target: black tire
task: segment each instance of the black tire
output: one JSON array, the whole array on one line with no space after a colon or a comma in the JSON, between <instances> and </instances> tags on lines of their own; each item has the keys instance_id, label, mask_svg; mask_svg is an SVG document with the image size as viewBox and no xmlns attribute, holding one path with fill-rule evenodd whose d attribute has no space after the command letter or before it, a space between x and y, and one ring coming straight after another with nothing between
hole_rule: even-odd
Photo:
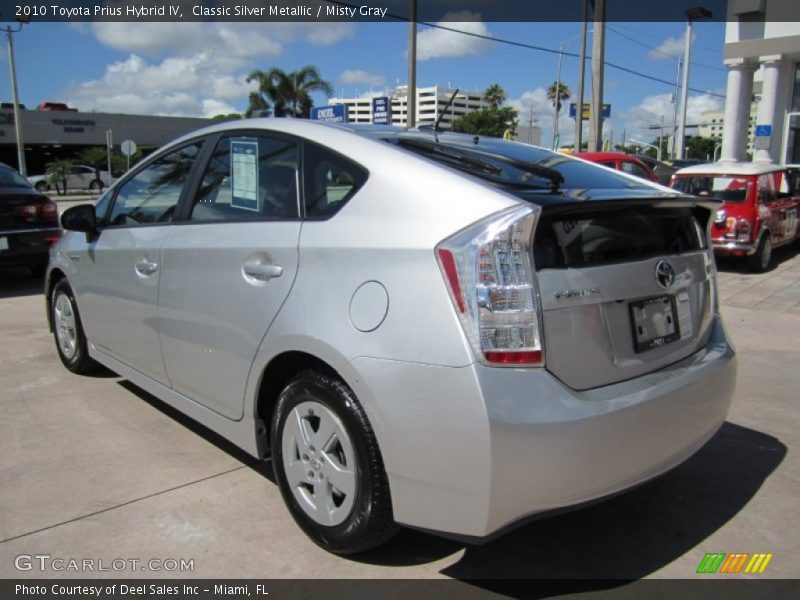
<instances>
[{"instance_id":1,"label":"black tire","mask_svg":"<svg viewBox=\"0 0 800 600\"><path fill-rule=\"evenodd\" d=\"M50 308L53 326L53 333L57 351L61 361L67 369L77 374L86 374L95 370L99 366L89 355L85 336L74 296L69 285L65 280L61 280L54 286L51 296ZM70 339L73 343L67 344L61 340ZM67 306L69 310L69 315L65 314Z\"/></svg>"},{"instance_id":2,"label":"black tire","mask_svg":"<svg viewBox=\"0 0 800 600\"><path fill-rule=\"evenodd\" d=\"M270 439L273 468L283 499L296 522L313 541L326 550L341 555L363 552L388 541L399 529L393 520L388 482L376 439L362 407L349 387L334 377L314 371L306 371L294 377L281 392L272 418ZM336 461L343 471L351 470L354 475L353 493L340 492L325 473L329 461ZM322 434L323 421L330 432L325 448L315 448L314 443L320 439L310 435L305 451L295 442L298 422L311 434ZM322 523L325 519L312 517L313 506L322 503L325 494L330 502L326 503L328 523ZM303 480L291 485L286 471L291 471L294 480L300 472ZM301 504L305 496L310 499ZM337 496L341 504L336 505Z\"/></svg>"},{"instance_id":3,"label":"black tire","mask_svg":"<svg viewBox=\"0 0 800 600\"><path fill-rule=\"evenodd\" d=\"M41 181L37 183L36 182L35 189L38 191L42 193L46 192L50 189L49 185L45 182Z\"/></svg>"},{"instance_id":4,"label":"black tire","mask_svg":"<svg viewBox=\"0 0 800 600\"><path fill-rule=\"evenodd\" d=\"M102 191L104 185L102 181L98 179L96 179L90 183L90 190L95 191Z\"/></svg>"},{"instance_id":5,"label":"black tire","mask_svg":"<svg viewBox=\"0 0 800 600\"><path fill-rule=\"evenodd\" d=\"M756 252L752 255L747 257L748 266L750 270L759 273L767 271L771 265L772 257L772 245L769 232L765 232L761 236Z\"/></svg>"}]
</instances>

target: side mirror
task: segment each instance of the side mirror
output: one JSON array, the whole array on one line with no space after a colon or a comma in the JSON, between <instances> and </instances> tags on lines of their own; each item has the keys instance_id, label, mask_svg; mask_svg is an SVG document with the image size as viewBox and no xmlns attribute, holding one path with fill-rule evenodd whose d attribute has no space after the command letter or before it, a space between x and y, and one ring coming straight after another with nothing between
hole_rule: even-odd
<instances>
[{"instance_id":1,"label":"side mirror","mask_svg":"<svg viewBox=\"0 0 800 600\"><path fill-rule=\"evenodd\" d=\"M87 243L91 242L96 237L97 231L96 218L94 206L89 204L83 204L68 209L61 215L61 221L62 227L66 230L84 232L86 236Z\"/></svg>"}]
</instances>

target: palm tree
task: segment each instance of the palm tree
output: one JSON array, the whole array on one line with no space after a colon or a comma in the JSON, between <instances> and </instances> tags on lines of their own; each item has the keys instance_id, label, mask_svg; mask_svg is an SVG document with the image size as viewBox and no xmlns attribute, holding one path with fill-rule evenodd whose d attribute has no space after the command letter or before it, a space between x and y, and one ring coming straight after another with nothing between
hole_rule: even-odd
<instances>
[{"instance_id":1,"label":"palm tree","mask_svg":"<svg viewBox=\"0 0 800 600\"><path fill-rule=\"evenodd\" d=\"M54 187L58 195L62 196L66 194L67 186L67 181L76 163L71 159L55 159L46 165L46 174L48 183Z\"/></svg>"},{"instance_id":2,"label":"palm tree","mask_svg":"<svg viewBox=\"0 0 800 600\"><path fill-rule=\"evenodd\" d=\"M562 102L571 98L571 92L568 86L562 82L555 82L547 88L547 97L556 109L556 113L560 112L562 106ZM558 102L556 107L556 88L558 88Z\"/></svg>"},{"instance_id":3,"label":"palm tree","mask_svg":"<svg viewBox=\"0 0 800 600\"><path fill-rule=\"evenodd\" d=\"M498 84L492 84L485 90L483 100L486 101L491 109L497 110L502 103L506 100L507 96L503 88Z\"/></svg>"},{"instance_id":4,"label":"palm tree","mask_svg":"<svg viewBox=\"0 0 800 600\"><path fill-rule=\"evenodd\" d=\"M77 157L80 162L85 165L91 167L95 170L95 179L102 182L100 174L100 170L107 166L108 162L108 157L106 148L99 146L94 147L89 147L84 149L78 153Z\"/></svg>"},{"instance_id":5,"label":"palm tree","mask_svg":"<svg viewBox=\"0 0 800 600\"><path fill-rule=\"evenodd\" d=\"M277 117L291 116L297 118L308 117L313 101L310 94L318 90L329 96L333 94L333 86L327 81L322 79L318 69L311 65L307 65L298 70L288 73L278 68L273 68L268 71L253 70L248 76L247 82L258 81L258 90L250 94L246 116L264 116L270 112L270 102L272 106L271 112Z\"/></svg>"}]
</instances>

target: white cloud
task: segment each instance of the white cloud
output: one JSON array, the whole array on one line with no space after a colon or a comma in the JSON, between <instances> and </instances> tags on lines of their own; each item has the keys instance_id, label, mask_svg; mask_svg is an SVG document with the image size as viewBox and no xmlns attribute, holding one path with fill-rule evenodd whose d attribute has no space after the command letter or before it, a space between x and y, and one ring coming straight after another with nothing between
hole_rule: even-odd
<instances>
[{"instance_id":1,"label":"white cloud","mask_svg":"<svg viewBox=\"0 0 800 600\"><path fill-rule=\"evenodd\" d=\"M352 85L359 84L363 84L373 86L378 86L383 85L386 81L386 77L378 74L371 74L363 70L351 69L346 70L340 75L339 80L342 84Z\"/></svg>"},{"instance_id":2,"label":"white cloud","mask_svg":"<svg viewBox=\"0 0 800 600\"><path fill-rule=\"evenodd\" d=\"M303 41L320 46L328 46L350 37L355 33L355 25L351 23L282 23L270 22L248 23L206 22L174 22L152 23L105 22L92 24L92 32L100 43L117 50L149 56L161 56L169 54L189 54L204 51L245 58L275 57L282 55L285 46L296 41Z\"/></svg>"},{"instance_id":3,"label":"white cloud","mask_svg":"<svg viewBox=\"0 0 800 600\"><path fill-rule=\"evenodd\" d=\"M417 60L422 61L434 58L457 57L482 53L490 44L487 40L444 29L430 28L418 32L417 39ZM445 20L439 23L442 26L457 30L480 35L489 35L490 33L479 13L475 13L468 11L447 12L444 16Z\"/></svg>"},{"instance_id":4,"label":"white cloud","mask_svg":"<svg viewBox=\"0 0 800 600\"><path fill-rule=\"evenodd\" d=\"M508 100L507 104L518 110L520 124L527 127L532 117L534 126L542 129L542 145L549 146L551 141L555 114L553 104L548 100L546 88L540 87L533 90L526 91L520 97ZM571 144L574 138L574 125L575 121L568 116L570 100L562 101L562 108L559 115L559 136L561 145Z\"/></svg>"},{"instance_id":5,"label":"white cloud","mask_svg":"<svg viewBox=\"0 0 800 600\"><path fill-rule=\"evenodd\" d=\"M206 99L202 101L202 116L209 118L219 114L230 114L238 111L231 105L215 99Z\"/></svg>"},{"instance_id":6,"label":"white cloud","mask_svg":"<svg viewBox=\"0 0 800 600\"><path fill-rule=\"evenodd\" d=\"M658 46L647 53L647 58L653 60L665 60L682 56L684 54L686 33L679 37L668 37ZM696 39L696 33L693 31L692 40L693 44Z\"/></svg>"},{"instance_id":7,"label":"white cloud","mask_svg":"<svg viewBox=\"0 0 800 600\"><path fill-rule=\"evenodd\" d=\"M319 46L331 45L353 35L356 26L351 23L271 23L179 22L151 23L105 22L80 25L80 33L93 35L102 45L129 54L128 58L107 65L103 73L98 78L70 85L62 95L80 109L141 114L200 116L234 112L245 109L247 95L256 87L244 80L252 69L265 69L275 65L275 59L283 55L287 46L293 43L306 43Z\"/></svg>"},{"instance_id":8,"label":"white cloud","mask_svg":"<svg viewBox=\"0 0 800 600\"><path fill-rule=\"evenodd\" d=\"M636 106L620 114L618 118L621 123L617 126L621 132L624 127L627 137L635 137L647 143L659 136L659 129L650 129L650 126L660 126L663 120L666 136L672 124L674 107L670 99L672 94L666 93L646 97ZM708 94L700 94L698 95L690 95L688 100L686 124L697 124L703 122L702 113L707 111L723 109L723 100ZM692 135L696 133L697 129L688 129L687 134Z\"/></svg>"},{"instance_id":9,"label":"white cloud","mask_svg":"<svg viewBox=\"0 0 800 600\"><path fill-rule=\"evenodd\" d=\"M221 112L236 112L230 102L245 97L255 85L246 83L245 75L233 76L220 69L212 54L197 54L190 57L168 58L159 63L149 63L139 55L131 55L128 59L108 65L102 78L71 86L66 93L69 103L83 110L145 114L198 116L206 116L211 107L218 106L222 108Z\"/></svg>"}]
</instances>

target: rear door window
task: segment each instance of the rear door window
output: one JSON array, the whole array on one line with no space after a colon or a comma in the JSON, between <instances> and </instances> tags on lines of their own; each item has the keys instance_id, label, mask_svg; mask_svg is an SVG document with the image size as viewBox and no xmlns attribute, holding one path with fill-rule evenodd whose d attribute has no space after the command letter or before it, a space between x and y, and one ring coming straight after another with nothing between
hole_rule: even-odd
<instances>
[{"instance_id":1,"label":"rear door window","mask_svg":"<svg viewBox=\"0 0 800 600\"><path fill-rule=\"evenodd\" d=\"M297 186L298 148L295 142L268 136L237 135L221 139L211 156L194 199L189 219L193 221L239 221L293 219L298 219L298 191Z\"/></svg>"}]
</instances>

